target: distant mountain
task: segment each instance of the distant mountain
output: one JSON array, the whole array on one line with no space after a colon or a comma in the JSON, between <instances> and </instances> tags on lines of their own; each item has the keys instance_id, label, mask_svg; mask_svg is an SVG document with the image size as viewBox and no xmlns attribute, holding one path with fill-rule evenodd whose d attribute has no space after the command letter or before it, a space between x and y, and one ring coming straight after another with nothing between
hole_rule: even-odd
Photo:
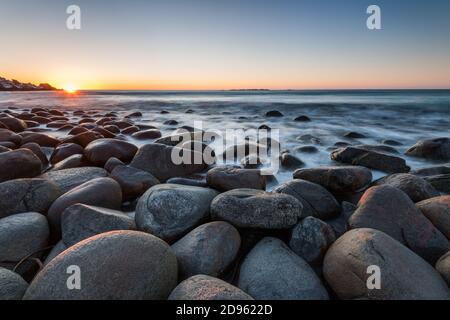
<instances>
[{"instance_id":1,"label":"distant mountain","mask_svg":"<svg viewBox=\"0 0 450 320\"><path fill-rule=\"evenodd\" d=\"M0 91L44 91L59 90L47 83L42 83L38 85L36 85L29 83L22 83L16 80L8 80L2 77L0 77Z\"/></svg>"}]
</instances>

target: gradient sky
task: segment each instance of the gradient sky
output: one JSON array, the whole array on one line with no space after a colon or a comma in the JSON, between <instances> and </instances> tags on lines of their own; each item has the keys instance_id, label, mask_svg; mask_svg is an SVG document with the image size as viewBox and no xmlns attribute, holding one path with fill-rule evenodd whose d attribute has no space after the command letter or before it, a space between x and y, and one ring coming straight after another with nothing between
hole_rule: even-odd
<instances>
[{"instance_id":1,"label":"gradient sky","mask_svg":"<svg viewBox=\"0 0 450 320\"><path fill-rule=\"evenodd\" d=\"M69 84L85 89L224 89L243 88L302 89L379 88L450 88L450 0L322 0L120 0L0 0L0 76L37 83L48 82L61 88ZM71 4L80 5L82 12L82 31L70 31L66 29L66 7ZM373 3L382 8L382 31L371 31L366 28L366 8Z\"/></svg>"}]
</instances>

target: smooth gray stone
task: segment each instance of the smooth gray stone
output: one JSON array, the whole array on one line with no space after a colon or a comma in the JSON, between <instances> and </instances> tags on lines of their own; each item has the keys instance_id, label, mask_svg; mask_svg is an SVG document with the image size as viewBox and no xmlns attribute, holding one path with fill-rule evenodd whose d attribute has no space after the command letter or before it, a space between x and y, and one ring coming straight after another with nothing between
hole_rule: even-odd
<instances>
[{"instance_id":1,"label":"smooth gray stone","mask_svg":"<svg viewBox=\"0 0 450 320\"><path fill-rule=\"evenodd\" d=\"M169 184L160 184L151 188L140 198L136 207L136 224L138 229L150 233L167 241L173 241L182 236L187 232L208 218L210 209L211 202L217 194L216 190L192 186Z\"/></svg>"},{"instance_id":2,"label":"smooth gray stone","mask_svg":"<svg viewBox=\"0 0 450 320\"><path fill-rule=\"evenodd\" d=\"M279 239L267 237L261 240L248 254L241 265L238 283L238 287L256 299L261 300L328 300L328 294L320 280L311 267L300 257L293 252Z\"/></svg>"},{"instance_id":3,"label":"smooth gray stone","mask_svg":"<svg viewBox=\"0 0 450 320\"><path fill-rule=\"evenodd\" d=\"M323 271L325 278L340 299L398 300L450 300L450 292L445 282L433 267L409 249L383 232L372 229L362 228L347 232L332 245L325 256ZM369 266L378 266L381 274L381 280L380 289L368 289L367 283L373 271L368 270Z\"/></svg>"},{"instance_id":4,"label":"smooth gray stone","mask_svg":"<svg viewBox=\"0 0 450 320\"><path fill-rule=\"evenodd\" d=\"M24 300L139 300L166 299L177 283L177 263L175 255L167 244L154 236L145 233L134 231L110 231L90 238L66 250L53 259L39 272L30 285L24 296ZM81 279L81 289L68 290L67 284L69 275L67 271L70 266L78 266ZM76 274L72 270L72 275Z\"/></svg>"}]
</instances>

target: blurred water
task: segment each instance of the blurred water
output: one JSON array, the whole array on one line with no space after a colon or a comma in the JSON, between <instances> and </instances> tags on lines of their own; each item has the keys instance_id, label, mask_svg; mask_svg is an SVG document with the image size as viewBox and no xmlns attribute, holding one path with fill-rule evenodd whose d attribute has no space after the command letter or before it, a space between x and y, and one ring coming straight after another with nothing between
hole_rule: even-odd
<instances>
[{"instance_id":1,"label":"blurred water","mask_svg":"<svg viewBox=\"0 0 450 320\"><path fill-rule=\"evenodd\" d=\"M392 139L401 142L402 146L396 147L401 155L418 140L425 138L442 137L450 137L450 90L404 90L396 91L377 90L359 91L83 91L75 95L69 95L62 92L0 93L0 108L11 107L21 108L40 107L55 107L67 110L95 110L120 111L124 113L140 110L144 116L136 122L155 125L166 135L177 127L162 124L167 120L172 119L178 121L180 125L193 125L194 121L203 121L203 129L244 129L258 128L262 123L280 131L281 150L290 150L305 162L307 167L330 165L334 164L330 159L330 148L337 142L345 141L354 144L379 144L386 139ZM402 156L413 169L438 163ZM319 150L315 153L295 153L295 147L313 145ZM342 136L349 131L356 131L368 137L363 139L347 139ZM269 118L264 115L268 110L277 110L283 113L283 117ZM292 172L287 171L276 175L280 182L292 178ZM311 135L321 141L301 141L296 138L303 135ZM306 115L311 118L312 122L296 122L292 120L301 115ZM191 109L194 113L186 113L186 109ZM167 110L168 114L161 114L161 110ZM142 145L143 141L133 141ZM383 173L375 173L376 178Z\"/></svg>"}]
</instances>

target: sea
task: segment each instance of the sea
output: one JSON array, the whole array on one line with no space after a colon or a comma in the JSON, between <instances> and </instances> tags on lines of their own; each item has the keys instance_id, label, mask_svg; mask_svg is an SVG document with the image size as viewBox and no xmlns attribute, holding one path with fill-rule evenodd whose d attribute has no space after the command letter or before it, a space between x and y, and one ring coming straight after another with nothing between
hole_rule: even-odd
<instances>
[{"instance_id":1,"label":"sea","mask_svg":"<svg viewBox=\"0 0 450 320\"><path fill-rule=\"evenodd\" d=\"M165 136L181 126L193 126L200 123L203 130L225 131L236 132L235 136L226 137L226 143L239 143L245 140L245 131L258 128L262 125L266 125L276 132L282 150L287 150L302 160L306 168L324 166L337 165L330 157L330 152L336 148L335 144L344 142L354 145L380 145L386 140L394 140L402 144L394 147L398 152L397 156L404 158L412 169L416 169L443 163L442 161L433 161L405 156L405 151L419 140L440 137L450 137L450 90L287 90L283 91L261 90L237 90L233 91L80 91L75 94L69 94L62 91L42 92L0 92L0 110L11 107L24 110L34 107L56 108L64 111L87 110L94 114L115 111L122 115L137 111L142 112L142 117L133 120L138 124L147 124L159 128ZM292 179L292 170L280 169L276 176L279 183ZM224 142L215 141L210 145L218 152L223 151ZM361 133L365 138L354 139L343 136L349 132ZM266 112L278 110L283 115L279 117L267 117ZM66 133L43 127L49 134L60 136ZM293 120L300 116L306 116L312 121L302 122ZM139 146L152 141L140 141L125 137ZM313 152L303 152L302 146L314 146ZM168 120L176 120L178 125L163 124ZM373 171L375 179L386 174ZM77 121L75 116L70 120Z\"/></svg>"}]
</instances>

